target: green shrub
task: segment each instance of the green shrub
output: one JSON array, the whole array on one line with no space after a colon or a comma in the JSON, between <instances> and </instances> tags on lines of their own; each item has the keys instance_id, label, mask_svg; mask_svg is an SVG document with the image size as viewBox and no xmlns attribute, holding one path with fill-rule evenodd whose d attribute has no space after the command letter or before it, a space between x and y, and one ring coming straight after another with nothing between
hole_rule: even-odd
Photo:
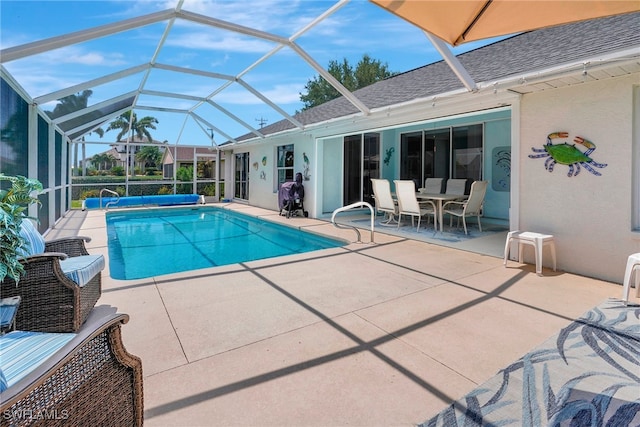
<instances>
[{"instance_id":1,"label":"green shrub","mask_svg":"<svg viewBox=\"0 0 640 427\"><path fill-rule=\"evenodd\" d=\"M123 167L121 166L113 166L115 167L111 168L111 174L117 176L123 176L125 175L125 171Z\"/></svg>"},{"instance_id":2,"label":"green shrub","mask_svg":"<svg viewBox=\"0 0 640 427\"><path fill-rule=\"evenodd\" d=\"M163 186L158 190L158 194L161 195L173 194L173 190L172 187L168 186Z\"/></svg>"},{"instance_id":3,"label":"green shrub","mask_svg":"<svg viewBox=\"0 0 640 427\"><path fill-rule=\"evenodd\" d=\"M176 172L176 179L180 181L192 181L193 179L193 166L185 167L184 166L179 168Z\"/></svg>"},{"instance_id":4,"label":"green shrub","mask_svg":"<svg viewBox=\"0 0 640 427\"><path fill-rule=\"evenodd\" d=\"M215 184L212 183L205 186L204 187L202 190L201 194L207 196L215 196Z\"/></svg>"},{"instance_id":5,"label":"green shrub","mask_svg":"<svg viewBox=\"0 0 640 427\"><path fill-rule=\"evenodd\" d=\"M89 190L86 190L81 193L80 198L82 200L89 198L92 198L99 197L99 190L97 189L93 189Z\"/></svg>"}]
</instances>

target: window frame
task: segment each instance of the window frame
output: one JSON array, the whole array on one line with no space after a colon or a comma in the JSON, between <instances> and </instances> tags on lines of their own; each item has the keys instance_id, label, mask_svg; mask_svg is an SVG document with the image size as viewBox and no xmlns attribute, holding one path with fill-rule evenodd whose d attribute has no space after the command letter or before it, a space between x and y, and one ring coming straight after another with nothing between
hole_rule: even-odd
<instances>
[{"instance_id":1,"label":"window frame","mask_svg":"<svg viewBox=\"0 0 640 427\"><path fill-rule=\"evenodd\" d=\"M279 190L282 184L286 182L293 182L295 175L295 144L292 143L275 146L275 153L276 164L275 171L275 177L274 181L276 185L275 191ZM287 150L291 152L287 156Z\"/></svg>"}]
</instances>

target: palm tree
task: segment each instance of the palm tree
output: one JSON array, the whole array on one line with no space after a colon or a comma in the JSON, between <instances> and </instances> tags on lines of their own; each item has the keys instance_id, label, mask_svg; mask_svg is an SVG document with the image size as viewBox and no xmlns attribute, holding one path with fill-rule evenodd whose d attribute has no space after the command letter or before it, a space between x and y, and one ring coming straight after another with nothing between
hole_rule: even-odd
<instances>
[{"instance_id":1,"label":"palm tree","mask_svg":"<svg viewBox=\"0 0 640 427\"><path fill-rule=\"evenodd\" d=\"M140 163L146 168L152 166L157 168L158 164L161 160L162 154L159 148L155 146L144 146L137 152L135 156L136 160Z\"/></svg>"},{"instance_id":2,"label":"palm tree","mask_svg":"<svg viewBox=\"0 0 640 427\"><path fill-rule=\"evenodd\" d=\"M105 169L111 169L117 163L117 159L111 154L107 154L106 156ZM108 168L106 167L107 163L109 167Z\"/></svg>"},{"instance_id":3,"label":"palm tree","mask_svg":"<svg viewBox=\"0 0 640 427\"><path fill-rule=\"evenodd\" d=\"M91 157L90 159L98 171L102 170L102 165L106 160L106 153L98 153Z\"/></svg>"},{"instance_id":4,"label":"palm tree","mask_svg":"<svg viewBox=\"0 0 640 427\"><path fill-rule=\"evenodd\" d=\"M137 119L137 115L131 111L127 111L110 123L106 131L115 130L120 130L116 138L117 141L120 141L122 137L130 131L132 141L136 135L141 140L147 139L147 141L152 142L153 140L152 136L148 129L153 129L155 131L158 121L155 117L146 116L139 120Z\"/></svg>"},{"instance_id":5,"label":"palm tree","mask_svg":"<svg viewBox=\"0 0 640 427\"><path fill-rule=\"evenodd\" d=\"M111 130L120 130L115 141L121 141L122 137L130 133L129 142L134 141L135 136L140 141L146 140L153 143L153 139L149 129L155 130L156 128L155 124L159 123L155 117L146 116L139 120L137 119L137 115L132 111L127 111L111 122L106 130L107 132ZM135 157L130 156L131 152L129 155L128 163L131 162L130 169L130 174L133 174L133 164Z\"/></svg>"},{"instance_id":6,"label":"palm tree","mask_svg":"<svg viewBox=\"0 0 640 427\"><path fill-rule=\"evenodd\" d=\"M78 111L87 107L88 103L88 98L94 93L90 90L85 90L76 95L71 95L58 99L58 104L55 106L53 111L46 111L48 116L53 119Z\"/></svg>"},{"instance_id":7,"label":"palm tree","mask_svg":"<svg viewBox=\"0 0 640 427\"><path fill-rule=\"evenodd\" d=\"M59 99L53 111L46 111L45 113L52 119L58 118L77 111L87 108L88 104L88 98L94 93L90 90L84 90L80 93L71 95ZM85 175L86 162L85 155L85 137L82 135L82 153L83 175ZM78 144L74 144L74 160L73 165L75 171L78 167ZM102 138L105 132L100 128L96 128L93 132L97 133ZM101 114L96 112L96 115Z\"/></svg>"},{"instance_id":8,"label":"palm tree","mask_svg":"<svg viewBox=\"0 0 640 427\"><path fill-rule=\"evenodd\" d=\"M108 153L101 153L94 155L91 159L92 163L97 166L98 171L110 169L112 167L116 160L114 156ZM109 165L109 167L106 166Z\"/></svg>"}]
</instances>

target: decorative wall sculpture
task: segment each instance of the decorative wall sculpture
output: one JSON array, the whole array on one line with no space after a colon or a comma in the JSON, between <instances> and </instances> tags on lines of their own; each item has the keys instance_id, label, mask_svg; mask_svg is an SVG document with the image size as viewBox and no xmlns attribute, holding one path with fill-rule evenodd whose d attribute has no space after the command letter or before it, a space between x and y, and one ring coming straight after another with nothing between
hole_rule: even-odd
<instances>
[{"instance_id":1,"label":"decorative wall sculpture","mask_svg":"<svg viewBox=\"0 0 640 427\"><path fill-rule=\"evenodd\" d=\"M306 152L303 152L303 159L304 163L303 170L303 177L306 182L310 179L309 166L310 168L310 161L306 154Z\"/></svg>"},{"instance_id":2,"label":"decorative wall sculpture","mask_svg":"<svg viewBox=\"0 0 640 427\"><path fill-rule=\"evenodd\" d=\"M492 189L495 191L499 191L506 192L510 191L511 156L511 146L501 146L499 147L495 147L492 152L492 169L491 173L492 179Z\"/></svg>"},{"instance_id":3,"label":"decorative wall sculpture","mask_svg":"<svg viewBox=\"0 0 640 427\"><path fill-rule=\"evenodd\" d=\"M391 147L387 149L385 153L384 163L385 165L389 165L390 160L395 149L394 147Z\"/></svg>"},{"instance_id":4,"label":"decorative wall sculpture","mask_svg":"<svg viewBox=\"0 0 640 427\"><path fill-rule=\"evenodd\" d=\"M528 158L547 158L545 165L546 170L552 172L557 163L569 166L568 177L577 176L580 172L581 166L596 176L601 176L601 173L593 168L604 168L608 164L598 163L588 156L596 149L596 145L590 141L578 136L573 139L575 144L568 144L567 142L556 144L552 144L552 140L557 139L566 138L570 135L565 131L552 133L547 136L547 142L542 149L532 147L532 152L541 154L530 154ZM586 148L584 152L577 148L576 143Z\"/></svg>"}]
</instances>

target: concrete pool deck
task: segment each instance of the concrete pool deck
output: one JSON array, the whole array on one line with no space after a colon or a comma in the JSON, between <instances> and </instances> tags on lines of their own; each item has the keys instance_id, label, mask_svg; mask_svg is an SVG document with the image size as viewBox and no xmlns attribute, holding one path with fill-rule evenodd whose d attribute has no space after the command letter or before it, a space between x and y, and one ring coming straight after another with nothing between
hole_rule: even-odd
<instances>
[{"instance_id":1,"label":"concrete pool deck","mask_svg":"<svg viewBox=\"0 0 640 427\"><path fill-rule=\"evenodd\" d=\"M109 278L108 266L103 273L103 294L98 304L111 304L131 317L123 329L124 344L129 351L143 359L145 424L151 426L241 425L280 426L409 426L421 423L554 334L577 317L608 298L620 298L621 285L546 269L542 277L536 275L534 266L512 262L505 269L499 257L465 251L385 234L383 229L376 229L375 244L369 243L369 231L361 230L364 243L354 243L341 248L125 282ZM91 236L88 250L108 256L104 211L72 211L47 235L48 239L71 234ZM227 208L354 241L352 230L341 230L322 220L280 217L277 212L231 202Z\"/></svg>"}]
</instances>

